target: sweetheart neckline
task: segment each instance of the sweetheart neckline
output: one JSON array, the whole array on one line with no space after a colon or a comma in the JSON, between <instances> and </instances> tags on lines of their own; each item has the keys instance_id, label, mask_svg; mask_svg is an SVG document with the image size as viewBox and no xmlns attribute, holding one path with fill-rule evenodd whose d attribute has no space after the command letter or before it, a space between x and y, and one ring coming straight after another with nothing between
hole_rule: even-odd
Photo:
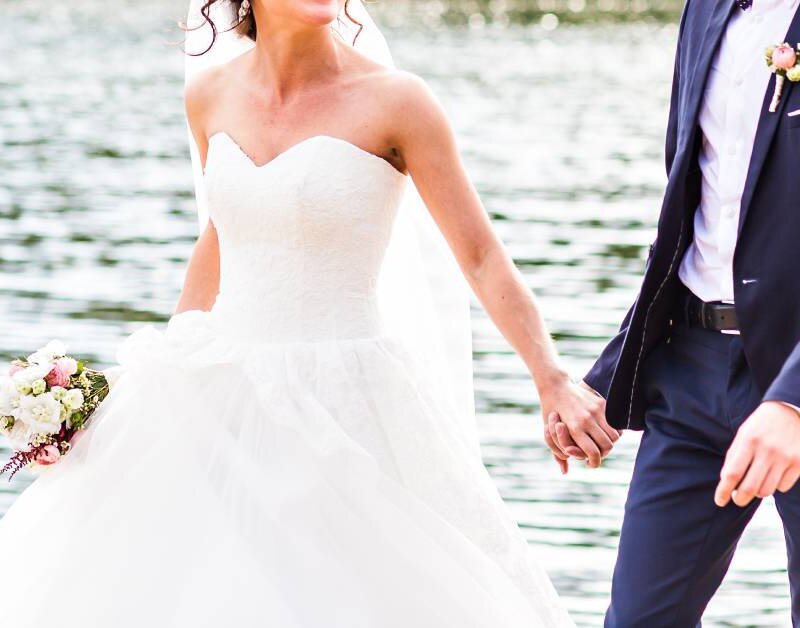
<instances>
[{"instance_id":1,"label":"sweetheart neckline","mask_svg":"<svg viewBox=\"0 0 800 628\"><path fill-rule=\"evenodd\" d=\"M257 164L252 158L232 136L227 131L217 131L208 138L209 153L212 141L219 136L226 138L250 164L254 168L258 170L267 168L304 145L321 140L331 141L349 148L357 154L367 157L389 169L394 175L405 178L407 175L401 172L385 159L347 140L326 134L317 134L302 139L282 150L264 164ZM208 152L206 158L206 168L202 174L206 174L208 162Z\"/></svg>"}]
</instances>

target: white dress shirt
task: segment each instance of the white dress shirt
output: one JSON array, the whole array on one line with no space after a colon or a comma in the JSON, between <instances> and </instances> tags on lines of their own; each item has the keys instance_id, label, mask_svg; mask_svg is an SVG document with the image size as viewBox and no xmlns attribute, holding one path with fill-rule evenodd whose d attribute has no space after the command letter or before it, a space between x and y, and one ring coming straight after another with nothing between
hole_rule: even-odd
<instances>
[{"instance_id":1,"label":"white dress shirt","mask_svg":"<svg viewBox=\"0 0 800 628\"><path fill-rule=\"evenodd\" d=\"M753 6L746 11L735 8L710 70L699 118L703 139L699 160L702 176L702 196L694 220L694 238L685 255L679 270L679 278L702 301L733 301L733 258L736 245L741 202L759 120L771 74L765 62L765 51L769 46L783 43L800 0L754 0Z\"/></svg>"}]
</instances>

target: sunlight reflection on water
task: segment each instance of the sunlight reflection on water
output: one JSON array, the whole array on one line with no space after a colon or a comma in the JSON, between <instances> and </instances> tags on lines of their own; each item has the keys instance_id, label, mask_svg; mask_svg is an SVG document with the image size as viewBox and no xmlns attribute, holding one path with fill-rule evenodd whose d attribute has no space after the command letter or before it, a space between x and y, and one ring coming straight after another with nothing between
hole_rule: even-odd
<instances>
[{"instance_id":1,"label":"sunlight reflection on water","mask_svg":"<svg viewBox=\"0 0 800 628\"><path fill-rule=\"evenodd\" d=\"M3 358L25 352L56 335L99 364L111 362L119 339L144 322L164 322L172 309L196 229L182 109L182 60L173 23L180 17L183 2L123 2L111 15L98 0L83 0L65 5L30 0L3 4L9 36L0 39L0 57L16 63L0 65L0 295L0 346ZM653 236L663 182L663 135L675 33L673 23L600 24L545 29L536 21L531 25L433 26L420 8L411 21L403 2L379 10L400 66L425 76L443 101L455 125L467 164L503 238L541 300L570 368L579 376L615 329L637 290L646 247ZM581 625L599 627L607 596L625 491L638 438L629 433L602 470L575 469L566 480L559 476L539 438L536 395L520 362L479 309L475 309L475 373L485 458L503 494ZM767 503L751 525L724 586L707 614L707 626L788 626L788 599L783 542L773 505ZM27 481L23 479L3 488L1 511Z\"/></svg>"}]
</instances>

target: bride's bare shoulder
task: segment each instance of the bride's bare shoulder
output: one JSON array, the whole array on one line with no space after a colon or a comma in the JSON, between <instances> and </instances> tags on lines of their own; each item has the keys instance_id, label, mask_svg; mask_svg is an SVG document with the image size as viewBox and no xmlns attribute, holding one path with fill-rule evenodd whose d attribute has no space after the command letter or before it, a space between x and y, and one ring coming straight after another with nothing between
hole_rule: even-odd
<instances>
[{"instance_id":1,"label":"bride's bare shoulder","mask_svg":"<svg viewBox=\"0 0 800 628\"><path fill-rule=\"evenodd\" d=\"M222 101L230 86L236 83L244 60L245 53L227 62L209 67L199 71L187 82L184 91L185 108L190 125L195 132L204 128L205 121L209 118L215 107L223 106Z\"/></svg>"},{"instance_id":2,"label":"bride's bare shoulder","mask_svg":"<svg viewBox=\"0 0 800 628\"><path fill-rule=\"evenodd\" d=\"M204 134L204 130L215 100L215 95L219 94L224 82L224 75L222 67L211 67L201 71L186 83L184 94L185 109L188 121L194 135L199 141Z\"/></svg>"},{"instance_id":3,"label":"bride's bare shoulder","mask_svg":"<svg viewBox=\"0 0 800 628\"><path fill-rule=\"evenodd\" d=\"M409 133L417 134L424 131L445 128L448 124L445 112L433 92L425 81L413 73L388 68L375 77L372 81L369 89L387 127L392 129L392 135L399 138Z\"/></svg>"},{"instance_id":4,"label":"bride's bare shoulder","mask_svg":"<svg viewBox=\"0 0 800 628\"><path fill-rule=\"evenodd\" d=\"M371 101L378 104L389 112L404 111L421 113L431 107L438 107L437 101L431 90L423 79L413 73L380 65L368 60L357 77L363 94L368 95Z\"/></svg>"},{"instance_id":5,"label":"bride's bare shoulder","mask_svg":"<svg viewBox=\"0 0 800 628\"><path fill-rule=\"evenodd\" d=\"M351 78L358 82L365 90L383 95L387 99L399 100L418 99L424 100L431 97L431 93L423 79L412 73L384 65L364 55L355 48L345 48L349 53L351 62L350 73Z\"/></svg>"},{"instance_id":6,"label":"bride's bare shoulder","mask_svg":"<svg viewBox=\"0 0 800 628\"><path fill-rule=\"evenodd\" d=\"M227 64L207 68L200 71L186 83L184 94L185 106L191 122L191 116L202 114L208 110L213 103L215 95L218 96L226 81Z\"/></svg>"},{"instance_id":7,"label":"bride's bare shoulder","mask_svg":"<svg viewBox=\"0 0 800 628\"><path fill-rule=\"evenodd\" d=\"M386 98L403 106L425 107L435 100L432 92L427 83L419 76L410 72L398 70L391 70L384 78L382 88Z\"/></svg>"}]
</instances>

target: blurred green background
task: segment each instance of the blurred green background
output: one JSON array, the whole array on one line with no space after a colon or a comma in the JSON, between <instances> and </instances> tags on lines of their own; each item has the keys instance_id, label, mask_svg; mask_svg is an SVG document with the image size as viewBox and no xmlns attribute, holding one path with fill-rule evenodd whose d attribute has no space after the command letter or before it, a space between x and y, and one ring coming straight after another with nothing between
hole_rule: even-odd
<instances>
[{"instance_id":1,"label":"blurred green background","mask_svg":"<svg viewBox=\"0 0 800 628\"><path fill-rule=\"evenodd\" d=\"M684 3L679 0L434 0L429 2L422 0L400 0L390 3L393 9L408 15L412 19L419 19L423 16L433 21L451 26L464 25L474 26L488 23L506 26L510 24L531 25L541 20L545 16L556 16L561 23L596 23L600 21L623 22L637 22L645 20L674 21L679 17ZM552 17L546 17L545 22L552 21ZM383 6L378 11L387 10Z\"/></svg>"}]
</instances>

